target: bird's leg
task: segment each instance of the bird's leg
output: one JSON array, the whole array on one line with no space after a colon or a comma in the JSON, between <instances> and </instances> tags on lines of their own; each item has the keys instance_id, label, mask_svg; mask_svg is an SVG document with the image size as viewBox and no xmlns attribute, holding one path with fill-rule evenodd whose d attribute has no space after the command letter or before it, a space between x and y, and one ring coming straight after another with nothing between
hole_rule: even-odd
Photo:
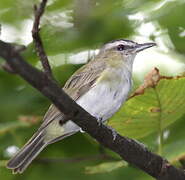
<instances>
[{"instance_id":1,"label":"bird's leg","mask_svg":"<svg viewBox=\"0 0 185 180\"><path fill-rule=\"evenodd\" d=\"M97 117L98 126L101 126L103 123L103 119L104 118L100 117L98 119Z\"/></svg>"},{"instance_id":2,"label":"bird's leg","mask_svg":"<svg viewBox=\"0 0 185 180\"><path fill-rule=\"evenodd\" d=\"M113 141L115 141L117 134L117 133L114 128L110 127L111 126L106 125L108 129L110 129L112 131Z\"/></svg>"},{"instance_id":3,"label":"bird's leg","mask_svg":"<svg viewBox=\"0 0 185 180\"><path fill-rule=\"evenodd\" d=\"M82 130L82 129L81 127L79 131L82 133L84 133L86 132Z\"/></svg>"},{"instance_id":4,"label":"bird's leg","mask_svg":"<svg viewBox=\"0 0 185 180\"><path fill-rule=\"evenodd\" d=\"M111 126L105 125L112 131L113 141L116 139L117 133L114 128L110 127ZM98 122L98 124L100 127L103 123L104 125L103 120L102 118L101 118L97 118Z\"/></svg>"}]
</instances>

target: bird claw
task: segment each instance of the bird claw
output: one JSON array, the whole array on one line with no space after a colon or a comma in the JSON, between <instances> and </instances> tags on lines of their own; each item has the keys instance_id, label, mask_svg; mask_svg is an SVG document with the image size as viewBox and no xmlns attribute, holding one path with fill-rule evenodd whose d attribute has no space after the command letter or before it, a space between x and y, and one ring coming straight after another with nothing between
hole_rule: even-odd
<instances>
[{"instance_id":1,"label":"bird claw","mask_svg":"<svg viewBox=\"0 0 185 180\"><path fill-rule=\"evenodd\" d=\"M109 126L106 126L112 131L113 141L117 140L116 139L117 135L117 133L114 128L113 128Z\"/></svg>"},{"instance_id":2,"label":"bird claw","mask_svg":"<svg viewBox=\"0 0 185 180\"><path fill-rule=\"evenodd\" d=\"M103 124L102 119L103 118L98 118L97 121L98 122L98 126L101 126Z\"/></svg>"},{"instance_id":3,"label":"bird claw","mask_svg":"<svg viewBox=\"0 0 185 180\"><path fill-rule=\"evenodd\" d=\"M82 129L81 127L79 131L82 133L84 133L86 132L82 130Z\"/></svg>"},{"instance_id":4,"label":"bird claw","mask_svg":"<svg viewBox=\"0 0 185 180\"><path fill-rule=\"evenodd\" d=\"M113 140L114 142L117 136L117 133L114 128L113 128L109 126L106 127L112 131ZM102 118L98 118L98 126L100 126L104 123L103 122Z\"/></svg>"},{"instance_id":5,"label":"bird claw","mask_svg":"<svg viewBox=\"0 0 185 180\"><path fill-rule=\"evenodd\" d=\"M117 132L112 128L112 131L113 141L115 141L117 136Z\"/></svg>"}]
</instances>

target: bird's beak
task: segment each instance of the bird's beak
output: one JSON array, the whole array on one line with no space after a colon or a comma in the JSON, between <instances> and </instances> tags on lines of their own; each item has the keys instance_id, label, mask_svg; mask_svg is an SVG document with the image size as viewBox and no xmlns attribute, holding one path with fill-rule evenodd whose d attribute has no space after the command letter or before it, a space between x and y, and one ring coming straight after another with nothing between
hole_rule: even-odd
<instances>
[{"instance_id":1,"label":"bird's beak","mask_svg":"<svg viewBox=\"0 0 185 180\"><path fill-rule=\"evenodd\" d=\"M143 50L151 47L156 46L156 43L145 43L143 44L137 44L136 48L135 46L135 51L138 52L143 51Z\"/></svg>"}]
</instances>

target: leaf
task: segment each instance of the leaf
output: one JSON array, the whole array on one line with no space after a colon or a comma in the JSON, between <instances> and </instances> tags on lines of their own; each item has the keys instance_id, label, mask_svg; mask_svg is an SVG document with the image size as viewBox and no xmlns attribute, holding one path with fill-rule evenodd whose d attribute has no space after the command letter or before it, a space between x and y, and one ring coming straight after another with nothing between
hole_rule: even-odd
<instances>
[{"instance_id":1,"label":"leaf","mask_svg":"<svg viewBox=\"0 0 185 180\"><path fill-rule=\"evenodd\" d=\"M89 174L103 173L110 172L121 167L127 166L127 163L124 161L118 161L114 162L108 162L102 163L98 165L94 166L89 166L85 168L85 171L88 175Z\"/></svg>"},{"instance_id":2,"label":"leaf","mask_svg":"<svg viewBox=\"0 0 185 180\"><path fill-rule=\"evenodd\" d=\"M134 138L141 138L146 136L152 133L156 132L160 135L164 129L176 121L184 114L185 104L185 77L167 77L161 76L158 71L158 79L156 79L156 84L150 85L149 81L153 82L152 81L153 76L151 76L151 79L145 79L145 84L140 87L140 91L135 90L137 91L131 96L135 98L130 98L119 111L119 112L115 114L108 124L113 127L117 130L117 131L123 135L128 136ZM158 70L154 70L156 76Z\"/></svg>"},{"instance_id":3,"label":"leaf","mask_svg":"<svg viewBox=\"0 0 185 180\"><path fill-rule=\"evenodd\" d=\"M38 3L38 0L29 1L15 0L1 0L0 3L0 21L4 23L8 23L12 25L18 25L18 23L20 23L24 20L26 19L31 18L31 17L33 13L33 7L34 3ZM25 10L26 8L26 12Z\"/></svg>"},{"instance_id":4,"label":"leaf","mask_svg":"<svg viewBox=\"0 0 185 180\"><path fill-rule=\"evenodd\" d=\"M126 15L123 11L124 7L120 6L113 6L113 1L111 4L103 3L96 7L92 9L93 13L86 17L84 23L80 18L81 25L74 29L75 19L71 14L69 17L73 18L73 24L70 19L71 18L66 18L66 20L63 20L63 25L57 25L59 20L53 19L48 16L48 22L42 27L40 32L44 45L46 51L49 56L58 54L62 52L74 52L74 50L93 48L103 42L106 42L110 40L119 38L127 36L133 33L133 31ZM72 24L69 26L65 26L66 23ZM67 16L66 12L63 13ZM105 11L107 9L108 13ZM57 15L60 17L60 14ZM106 9L105 8L106 5Z\"/></svg>"},{"instance_id":5,"label":"leaf","mask_svg":"<svg viewBox=\"0 0 185 180\"><path fill-rule=\"evenodd\" d=\"M184 16L184 12L185 4L184 0L179 0L177 1L167 1L161 7L156 10L152 12L150 12L150 15L148 21L154 20L156 21L157 20L161 26L161 27L165 29L168 33L166 33L167 37L169 34L170 39L175 47L177 51L184 54L185 52L184 40L184 36L185 22L183 18ZM170 43L166 43L166 46L169 46Z\"/></svg>"},{"instance_id":6,"label":"leaf","mask_svg":"<svg viewBox=\"0 0 185 180\"><path fill-rule=\"evenodd\" d=\"M72 0L62 0L64 1L58 0L56 0L52 2L51 5L48 5L47 10L49 11L53 11L60 10L60 11L66 6L70 4Z\"/></svg>"}]
</instances>

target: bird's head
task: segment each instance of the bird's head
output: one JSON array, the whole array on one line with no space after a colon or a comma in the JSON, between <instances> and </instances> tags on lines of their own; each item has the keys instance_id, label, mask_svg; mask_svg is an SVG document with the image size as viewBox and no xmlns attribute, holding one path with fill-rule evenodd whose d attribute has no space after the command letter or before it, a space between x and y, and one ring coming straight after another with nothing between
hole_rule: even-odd
<instances>
[{"instance_id":1,"label":"bird's head","mask_svg":"<svg viewBox=\"0 0 185 180\"><path fill-rule=\"evenodd\" d=\"M157 45L154 43L147 43L139 44L135 42L130 40L120 39L118 40L111 41L105 44L104 45L100 50L99 54L103 57L107 59L108 61L112 63L114 62L114 64L121 61L126 63L133 64L133 61L137 53L143 50L151 47Z\"/></svg>"}]
</instances>

